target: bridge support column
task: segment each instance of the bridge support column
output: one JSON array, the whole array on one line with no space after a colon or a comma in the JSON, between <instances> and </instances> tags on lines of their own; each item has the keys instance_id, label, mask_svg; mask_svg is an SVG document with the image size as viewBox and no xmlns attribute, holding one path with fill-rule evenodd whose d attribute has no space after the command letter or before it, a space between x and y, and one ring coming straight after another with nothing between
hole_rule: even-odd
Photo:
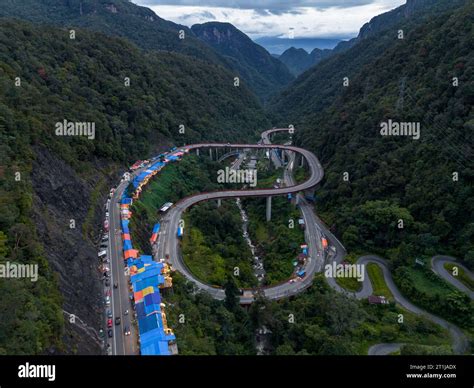
<instances>
[{"instance_id":1,"label":"bridge support column","mask_svg":"<svg viewBox=\"0 0 474 388\"><path fill-rule=\"evenodd\" d=\"M283 150L281 150L281 156L282 162L284 165L285 161L285 151Z\"/></svg>"},{"instance_id":2,"label":"bridge support column","mask_svg":"<svg viewBox=\"0 0 474 388\"><path fill-rule=\"evenodd\" d=\"M221 207L221 199L217 199L217 206L218 208Z\"/></svg>"},{"instance_id":3,"label":"bridge support column","mask_svg":"<svg viewBox=\"0 0 474 388\"><path fill-rule=\"evenodd\" d=\"M303 155L301 155L300 158L301 158L300 161L300 167L304 167L304 161L305 159Z\"/></svg>"},{"instance_id":4,"label":"bridge support column","mask_svg":"<svg viewBox=\"0 0 474 388\"><path fill-rule=\"evenodd\" d=\"M266 207L266 222L271 221L271 214L272 198L270 195L268 198L267 196Z\"/></svg>"},{"instance_id":5,"label":"bridge support column","mask_svg":"<svg viewBox=\"0 0 474 388\"><path fill-rule=\"evenodd\" d=\"M213 160L213 155L212 148L209 148L209 155L211 160Z\"/></svg>"},{"instance_id":6,"label":"bridge support column","mask_svg":"<svg viewBox=\"0 0 474 388\"><path fill-rule=\"evenodd\" d=\"M196 148L196 155L199 156L200 155L199 150L200 152L199 148Z\"/></svg>"}]
</instances>

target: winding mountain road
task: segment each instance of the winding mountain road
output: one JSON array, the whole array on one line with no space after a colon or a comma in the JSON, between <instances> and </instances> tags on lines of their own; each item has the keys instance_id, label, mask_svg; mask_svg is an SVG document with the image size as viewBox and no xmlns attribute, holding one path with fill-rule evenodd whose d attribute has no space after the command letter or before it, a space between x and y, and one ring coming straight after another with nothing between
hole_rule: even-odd
<instances>
[{"instance_id":1,"label":"winding mountain road","mask_svg":"<svg viewBox=\"0 0 474 388\"><path fill-rule=\"evenodd\" d=\"M455 258L447 256L437 255L432 258L431 263L432 268L435 273L449 283L462 292L463 292L470 296L471 299L474 299L474 292L463 283L450 273L444 266L444 265L448 263L456 265L458 267L463 269L467 276L469 276L471 280L474 280L474 274L468 269L457 261Z\"/></svg>"},{"instance_id":2,"label":"winding mountain road","mask_svg":"<svg viewBox=\"0 0 474 388\"><path fill-rule=\"evenodd\" d=\"M323 169L317 157L311 152L301 148L288 145L274 145L263 142L259 144L205 143L181 147L190 150L204 148L224 148L285 150L302 155L308 164L311 173L309 179L302 183L290 185L280 188L244 190L232 190L201 193L181 199L168 212L161 222L162 228L158 239L157 248L154 254L155 259L166 258L171 265L199 288L209 293L216 299L222 300L226 297L224 289L211 286L202 282L194 276L184 263L178 248L177 230L184 211L191 206L206 200L245 197L265 197L292 194L315 187L323 179ZM314 275L322 268L322 261L310 258L306 265L306 276L300 281L283 283L273 286L265 287L261 290L268 299L278 299L297 294L311 285ZM240 297L240 304L250 304L254 299L254 290L245 290ZM263 132L267 139L270 133L290 130L287 128L278 128ZM307 232L308 238L314 238L314 234Z\"/></svg>"},{"instance_id":3,"label":"winding mountain road","mask_svg":"<svg viewBox=\"0 0 474 388\"><path fill-rule=\"evenodd\" d=\"M292 194L296 193L297 201L305 220L306 227L305 236L309 251L309 259L305 268L307 275L300 281L291 283L287 282L262 289L268 299L278 299L297 294L311 285L315 274L322 271L324 263L340 263L346 254L345 248L323 223L300 193L302 191L314 188L323 178L323 170L319 161L313 153L304 149L288 145L271 145L269 138L272 132L288 131L288 128L279 128L263 132L261 144L243 144L207 143L185 146L184 149L215 148L270 149L270 157L276 166L281 165L281 161L274 151L279 149L288 154L289 161L284 173L285 187L268 189L238 190L221 191L201 193L184 198L177 203L162 220L162 228L154 255L156 259L166 258L171 265L199 288L207 292L216 299L223 300L226 292L221 288L213 287L202 282L194 276L184 263L179 251L177 233L178 225L184 211L193 205L206 200L243 197L263 197ZM448 330L451 336L453 352L457 354L464 354L468 347L468 341L461 329L445 320L418 307L409 301L400 293L393 280L387 262L383 259L373 255L360 257L356 264L363 264L365 273L363 285L358 292L352 293L339 286L333 278L327 278L328 284L337 291L359 299L366 298L374 292L365 265L374 262L382 269L385 282L397 303L412 313L423 316L435 323ZM296 154L302 155L308 164L311 176L303 183L295 184L292 174ZM436 273L460 289L465 286L448 274L443 265L449 258L437 256L433 260L433 267ZM369 349L369 354L388 354L400 348L402 344L396 343L376 344ZM334 249L328 253L328 257L324 258L324 252L321 246L321 238L324 234ZM254 299L254 292L246 290L240 298L240 304L250 304Z\"/></svg>"}]
</instances>

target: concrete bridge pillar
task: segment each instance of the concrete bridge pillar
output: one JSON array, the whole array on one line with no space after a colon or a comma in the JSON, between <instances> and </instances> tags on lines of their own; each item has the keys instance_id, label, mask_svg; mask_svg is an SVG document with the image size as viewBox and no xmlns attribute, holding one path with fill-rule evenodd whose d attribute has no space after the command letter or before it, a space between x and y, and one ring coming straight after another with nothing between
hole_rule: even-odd
<instances>
[{"instance_id":1,"label":"concrete bridge pillar","mask_svg":"<svg viewBox=\"0 0 474 388\"><path fill-rule=\"evenodd\" d=\"M217 199L217 206L218 208L221 207L221 199Z\"/></svg>"},{"instance_id":2,"label":"concrete bridge pillar","mask_svg":"<svg viewBox=\"0 0 474 388\"><path fill-rule=\"evenodd\" d=\"M266 207L266 222L271 221L271 214L272 198L270 195L268 198L267 196Z\"/></svg>"},{"instance_id":3,"label":"concrete bridge pillar","mask_svg":"<svg viewBox=\"0 0 474 388\"><path fill-rule=\"evenodd\" d=\"M315 189L309 189L304 191L304 196L307 198L312 198L314 201Z\"/></svg>"},{"instance_id":4,"label":"concrete bridge pillar","mask_svg":"<svg viewBox=\"0 0 474 388\"><path fill-rule=\"evenodd\" d=\"M213 155L212 148L209 148L209 156L212 161L213 159Z\"/></svg>"},{"instance_id":5,"label":"concrete bridge pillar","mask_svg":"<svg viewBox=\"0 0 474 388\"><path fill-rule=\"evenodd\" d=\"M196 148L196 155L198 156L200 155L199 151L200 153L200 149L198 148Z\"/></svg>"}]
</instances>

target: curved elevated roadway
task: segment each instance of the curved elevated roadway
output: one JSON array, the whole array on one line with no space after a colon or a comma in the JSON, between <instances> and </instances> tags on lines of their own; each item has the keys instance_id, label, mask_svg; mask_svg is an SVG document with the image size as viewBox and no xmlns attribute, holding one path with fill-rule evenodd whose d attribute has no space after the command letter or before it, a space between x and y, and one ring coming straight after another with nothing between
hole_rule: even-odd
<instances>
[{"instance_id":1,"label":"curved elevated roadway","mask_svg":"<svg viewBox=\"0 0 474 388\"><path fill-rule=\"evenodd\" d=\"M173 206L162 220L162 229L159 236L156 250L154 256L158 259L166 258L173 268L180 272L200 289L208 292L216 299L225 299L225 289L210 286L202 282L194 276L184 263L178 249L178 242L177 233L178 225L184 211L191 206L206 200L245 197L265 197L292 194L315 187L322 179L324 174L320 162L312 152L295 146L266 144L266 140L271 133L290 130L286 128L276 128L263 132L262 137L262 144L204 143L181 147L190 150L202 148L224 148L229 147L243 149L280 149L302 155L308 164L311 173L309 179L302 183L289 185L281 188L255 189L249 190L231 190L201 193L191 196L182 199ZM301 280L292 283L288 282L269 287L264 287L262 291L268 299L277 299L293 295L298 293L311 285L315 273L321 270L322 262L311 258L306 265L306 276ZM255 299L252 290L246 290L240 298L241 304L249 304Z\"/></svg>"},{"instance_id":2,"label":"curved elevated roadway","mask_svg":"<svg viewBox=\"0 0 474 388\"><path fill-rule=\"evenodd\" d=\"M323 179L323 170L319 161L314 154L301 148L287 145L270 145L269 135L274 132L288 131L287 127L263 131L261 144L244 144L204 143L183 147L188 149L229 147L245 149L268 149L273 150L280 149L286 151L289 156L289 162L284 174L284 180L286 187L274 189L235 190L202 193L184 198L177 203L162 220L162 229L158 241L158 248L154 256L159 259L167 257L171 265L200 289L206 291L215 298L221 300L225 298L225 291L221 288L213 287L198 280L194 276L184 264L178 251L177 232L178 224L182 214L187 208L199 202L214 199L242 197L254 197L284 195L313 188ZM307 226L306 235L309 251L309 259L306 268L307 274L303 280L292 283L287 282L262 289L268 299L277 299L297 294L311 285L315 273L320 272L324 263L323 253L321 245L321 237L323 233L336 250L328 255L326 262L332 262L341 263L346 253L345 248L313 211L312 206L307 203L302 196L297 194L298 202ZM389 268L384 259L372 255L359 258L358 264L375 263L381 267L386 284L397 302L406 309L416 314L421 315L448 330L452 339L452 345L454 353L461 354L465 352L468 346L467 339L461 329L447 321L416 306L409 301L401 294L393 281ZM295 184L291 172L295 159L295 154L301 154L307 162L311 172L310 179L300 184ZM334 278L327 278L329 285L337 291L361 299L368 297L373 291L369 276L366 272L362 289L355 293L349 292L338 285ZM388 354L400 348L402 344L396 343L374 344L369 350L369 354ZM245 291L239 300L243 304L250 304L253 300L255 295L250 291ZM281 165L281 161L274 152L270 152L270 156L275 165ZM440 259L434 259L434 263L445 263Z\"/></svg>"}]
</instances>

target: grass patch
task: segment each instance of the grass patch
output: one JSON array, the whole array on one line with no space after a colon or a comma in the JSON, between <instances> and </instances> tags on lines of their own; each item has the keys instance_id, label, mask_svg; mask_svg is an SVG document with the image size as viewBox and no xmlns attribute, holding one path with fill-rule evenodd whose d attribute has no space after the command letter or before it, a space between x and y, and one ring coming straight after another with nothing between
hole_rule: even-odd
<instances>
[{"instance_id":1,"label":"grass patch","mask_svg":"<svg viewBox=\"0 0 474 388\"><path fill-rule=\"evenodd\" d=\"M415 287L418 290L427 294L435 296L444 296L447 292L456 290L449 284L447 284L436 275L430 276L427 275L426 272L417 268L412 268L409 273L410 278L411 282Z\"/></svg>"},{"instance_id":2,"label":"grass patch","mask_svg":"<svg viewBox=\"0 0 474 388\"><path fill-rule=\"evenodd\" d=\"M356 292L360 290L362 286L362 282L359 282L356 277L337 277L336 279L336 283L347 290L352 292Z\"/></svg>"},{"instance_id":3,"label":"grass patch","mask_svg":"<svg viewBox=\"0 0 474 388\"><path fill-rule=\"evenodd\" d=\"M393 295L388 288L385 282L382 269L376 264L372 263L367 265L367 272L371 281L374 295L383 296L388 299L393 299Z\"/></svg>"},{"instance_id":4,"label":"grass patch","mask_svg":"<svg viewBox=\"0 0 474 388\"><path fill-rule=\"evenodd\" d=\"M457 265L453 263L446 263L445 262L444 267L450 274L452 276L457 279L461 282L467 287L471 290L474 290L474 280L471 279L461 266ZM453 271L454 267L457 267L458 270L458 274L454 276Z\"/></svg>"}]
</instances>

